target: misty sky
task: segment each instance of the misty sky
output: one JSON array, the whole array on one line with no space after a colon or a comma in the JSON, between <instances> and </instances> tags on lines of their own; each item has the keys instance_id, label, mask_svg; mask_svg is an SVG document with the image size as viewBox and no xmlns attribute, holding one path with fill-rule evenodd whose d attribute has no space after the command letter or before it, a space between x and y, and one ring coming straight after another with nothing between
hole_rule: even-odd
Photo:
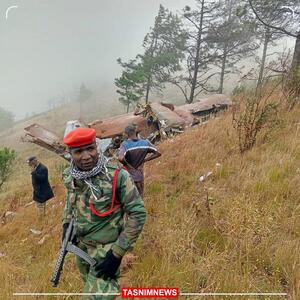
<instances>
[{"instance_id":1,"label":"misty sky","mask_svg":"<svg viewBox=\"0 0 300 300\"><path fill-rule=\"evenodd\" d=\"M157 13L160 3L173 11L178 11L187 4L193 4L194 0L32 0L0 0L0 107L13 111L18 119L24 117L27 112L39 112L47 109L47 101L52 98L62 93L68 93L72 90L78 89L82 81L90 88L112 85L114 78L120 75L120 69L116 61L119 56L126 60L135 56L141 49L142 40L152 24ZM12 5L18 5L17 9L10 9L7 21L5 15L6 9Z\"/></svg>"}]
</instances>

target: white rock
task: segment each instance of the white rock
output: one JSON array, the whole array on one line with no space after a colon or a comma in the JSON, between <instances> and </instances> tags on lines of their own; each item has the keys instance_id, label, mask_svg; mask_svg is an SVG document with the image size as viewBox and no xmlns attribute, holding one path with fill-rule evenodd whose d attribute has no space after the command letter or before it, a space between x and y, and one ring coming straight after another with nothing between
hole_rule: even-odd
<instances>
[{"instance_id":1,"label":"white rock","mask_svg":"<svg viewBox=\"0 0 300 300\"><path fill-rule=\"evenodd\" d=\"M43 238L39 240L38 244L41 245L45 242L46 238L50 237L49 236L47 233Z\"/></svg>"},{"instance_id":2,"label":"white rock","mask_svg":"<svg viewBox=\"0 0 300 300\"><path fill-rule=\"evenodd\" d=\"M42 232L38 230L32 229L30 229L30 232L35 235L40 235Z\"/></svg>"},{"instance_id":3,"label":"white rock","mask_svg":"<svg viewBox=\"0 0 300 300\"><path fill-rule=\"evenodd\" d=\"M200 176L199 180L200 182L204 182L207 178L213 174L213 172L209 171L211 172L209 172L205 175Z\"/></svg>"},{"instance_id":4,"label":"white rock","mask_svg":"<svg viewBox=\"0 0 300 300\"><path fill-rule=\"evenodd\" d=\"M205 180L205 176L203 174L201 177L200 175L199 181L202 182Z\"/></svg>"}]
</instances>

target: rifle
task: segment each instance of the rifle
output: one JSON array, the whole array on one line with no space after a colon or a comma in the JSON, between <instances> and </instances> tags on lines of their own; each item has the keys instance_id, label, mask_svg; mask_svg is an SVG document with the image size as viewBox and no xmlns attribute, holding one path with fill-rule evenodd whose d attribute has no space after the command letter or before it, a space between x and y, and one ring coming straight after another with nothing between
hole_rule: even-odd
<instances>
[{"instance_id":1,"label":"rifle","mask_svg":"<svg viewBox=\"0 0 300 300\"><path fill-rule=\"evenodd\" d=\"M72 218L67 229L64 239L62 243L58 258L55 265L54 271L52 275L51 282L53 287L56 287L58 285L63 267L64 262L66 254L69 252L73 253L83 259L93 267L96 265L97 261L91 257L85 252L81 249L72 244L73 235L74 227L74 219Z\"/></svg>"}]
</instances>

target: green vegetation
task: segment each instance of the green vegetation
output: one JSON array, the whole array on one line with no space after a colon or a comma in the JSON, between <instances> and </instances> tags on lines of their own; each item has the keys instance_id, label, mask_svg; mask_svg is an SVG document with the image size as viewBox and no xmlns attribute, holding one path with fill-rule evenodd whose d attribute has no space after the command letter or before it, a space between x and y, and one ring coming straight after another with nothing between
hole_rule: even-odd
<instances>
[{"instance_id":1,"label":"green vegetation","mask_svg":"<svg viewBox=\"0 0 300 300\"><path fill-rule=\"evenodd\" d=\"M4 149L0 149L0 190L5 182L6 182L11 174L13 167L13 161L14 161L16 157L16 153L14 150L7 148L2 148Z\"/></svg>"},{"instance_id":2,"label":"green vegetation","mask_svg":"<svg viewBox=\"0 0 300 300\"><path fill-rule=\"evenodd\" d=\"M165 86L165 83L170 82L172 75L181 69L180 63L184 56L184 51L186 47L187 34L183 28L179 17L160 5L159 12L155 19L154 25L150 32L145 37L143 43L144 52L137 55L135 59L131 60L127 63L123 62L120 58L116 61L122 66L123 70L122 74L120 78L116 78L115 83L118 89L117 91L121 96L120 101L127 106L127 112L130 105L134 105L144 97L147 104L150 96L150 91L155 90L161 92Z\"/></svg>"}]
</instances>

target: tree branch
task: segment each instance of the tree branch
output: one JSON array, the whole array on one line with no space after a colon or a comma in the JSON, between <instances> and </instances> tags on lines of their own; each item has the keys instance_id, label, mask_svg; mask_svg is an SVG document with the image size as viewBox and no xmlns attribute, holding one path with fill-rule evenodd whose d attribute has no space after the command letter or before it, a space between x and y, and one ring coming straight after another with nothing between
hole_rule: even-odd
<instances>
[{"instance_id":1,"label":"tree branch","mask_svg":"<svg viewBox=\"0 0 300 300\"><path fill-rule=\"evenodd\" d=\"M183 94L185 98L186 102L188 102L188 100L189 100L185 91L180 85L179 83L174 80L175 81L171 80L169 82L173 84L179 88Z\"/></svg>"},{"instance_id":2,"label":"tree branch","mask_svg":"<svg viewBox=\"0 0 300 300\"><path fill-rule=\"evenodd\" d=\"M263 20L260 17L254 7L252 3L252 0L248 0L249 3L252 10L256 17L261 23L267 27L271 28L275 30L278 30L288 35L296 38L298 36L294 34L292 34L292 33L288 31L283 28L271 25L267 23Z\"/></svg>"},{"instance_id":3,"label":"tree branch","mask_svg":"<svg viewBox=\"0 0 300 300\"><path fill-rule=\"evenodd\" d=\"M188 21L190 21L199 31L199 27L198 24L196 24L190 17L189 19L189 15L188 17L185 13L184 16Z\"/></svg>"}]
</instances>

